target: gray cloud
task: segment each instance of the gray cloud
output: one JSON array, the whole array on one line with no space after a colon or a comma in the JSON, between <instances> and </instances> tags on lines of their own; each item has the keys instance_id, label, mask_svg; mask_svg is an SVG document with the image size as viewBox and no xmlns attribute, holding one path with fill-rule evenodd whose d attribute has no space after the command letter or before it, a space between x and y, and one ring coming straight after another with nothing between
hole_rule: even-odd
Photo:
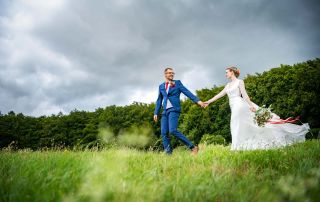
<instances>
[{"instance_id":1,"label":"gray cloud","mask_svg":"<svg viewBox=\"0 0 320 202\"><path fill-rule=\"evenodd\" d=\"M318 2L310 0L304 1L295 0L291 1L255 1L251 0L231 1L201 1L181 0L160 2L143 0L92 1L79 0L46 2L38 0L12 2L4 4L0 3L0 104L3 114L10 110L37 116L61 111L66 113L73 109L91 110L113 104L125 105L135 101L150 102L156 99L158 84L163 80L162 73L164 67L173 66L177 74L176 78L181 79L191 90L225 84L224 67L230 65L236 65L241 68L242 76L267 70L280 64L291 64L318 57L320 53L319 42L320 30L317 25L320 11Z\"/></svg>"}]
</instances>

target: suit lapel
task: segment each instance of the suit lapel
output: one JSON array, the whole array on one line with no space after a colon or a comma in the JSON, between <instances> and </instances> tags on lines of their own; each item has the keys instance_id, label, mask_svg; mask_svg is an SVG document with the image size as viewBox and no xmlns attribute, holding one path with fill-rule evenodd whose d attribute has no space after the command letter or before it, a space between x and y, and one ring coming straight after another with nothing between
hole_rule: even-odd
<instances>
[{"instance_id":1,"label":"suit lapel","mask_svg":"<svg viewBox=\"0 0 320 202\"><path fill-rule=\"evenodd\" d=\"M161 84L161 89L166 93L167 97L171 92L173 88L174 87L169 87L169 89L168 94L165 88L165 82ZM174 80L174 82L175 82L175 81ZM175 86L176 88L176 85Z\"/></svg>"},{"instance_id":2,"label":"suit lapel","mask_svg":"<svg viewBox=\"0 0 320 202\"><path fill-rule=\"evenodd\" d=\"M167 94L169 95L172 90L172 87L170 85L169 90Z\"/></svg>"},{"instance_id":3,"label":"suit lapel","mask_svg":"<svg viewBox=\"0 0 320 202\"><path fill-rule=\"evenodd\" d=\"M161 85L161 89L166 93L164 94L168 95L165 88L165 83L164 83L162 84ZM170 90L170 89L169 88L169 90Z\"/></svg>"},{"instance_id":4,"label":"suit lapel","mask_svg":"<svg viewBox=\"0 0 320 202\"><path fill-rule=\"evenodd\" d=\"M168 92L168 96L170 94L173 89L173 87L170 87ZM175 84L175 85L174 89L176 87L176 83L175 80L173 80Z\"/></svg>"}]
</instances>

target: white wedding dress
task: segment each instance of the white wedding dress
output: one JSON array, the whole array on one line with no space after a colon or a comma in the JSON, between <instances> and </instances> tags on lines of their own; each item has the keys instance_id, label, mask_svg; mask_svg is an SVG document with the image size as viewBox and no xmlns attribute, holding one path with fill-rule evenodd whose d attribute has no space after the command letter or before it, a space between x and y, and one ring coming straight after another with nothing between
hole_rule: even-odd
<instances>
[{"instance_id":1,"label":"white wedding dress","mask_svg":"<svg viewBox=\"0 0 320 202\"><path fill-rule=\"evenodd\" d=\"M243 80L237 79L227 84L223 90L209 101L210 103L220 98L226 94L228 95L231 112L231 120L230 124L232 140L231 150L248 150L265 149L276 148L290 145L297 142L301 142L305 141L305 136L309 129L309 124L298 125L289 123L277 124L266 123L264 127L259 127L254 121L254 113L250 109L250 105L257 109L260 107L251 102L246 92ZM276 114L272 113L272 120L281 119Z\"/></svg>"}]
</instances>

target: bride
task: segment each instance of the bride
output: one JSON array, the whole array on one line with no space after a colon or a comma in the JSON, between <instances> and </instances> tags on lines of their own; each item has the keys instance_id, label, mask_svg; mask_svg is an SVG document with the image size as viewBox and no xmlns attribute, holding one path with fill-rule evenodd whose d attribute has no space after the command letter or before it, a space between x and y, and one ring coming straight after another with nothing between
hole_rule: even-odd
<instances>
[{"instance_id":1,"label":"bride","mask_svg":"<svg viewBox=\"0 0 320 202\"><path fill-rule=\"evenodd\" d=\"M259 107L251 101L245 89L244 81L238 78L241 72L235 67L228 67L226 70L226 77L231 80L220 93L209 100L205 102L205 107L227 94L229 99L229 103L231 110L231 120L230 124L232 140L231 150L245 150L266 149L282 147L288 145L298 142L302 142L305 141L305 135L309 129L309 125L307 124L299 125L288 123L284 120L281 120L280 117L273 113L271 121L266 123L264 127L260 127L254 123L254 113ZM279 123L281 124L274 124Z\"/></svg>"}]
</instances>

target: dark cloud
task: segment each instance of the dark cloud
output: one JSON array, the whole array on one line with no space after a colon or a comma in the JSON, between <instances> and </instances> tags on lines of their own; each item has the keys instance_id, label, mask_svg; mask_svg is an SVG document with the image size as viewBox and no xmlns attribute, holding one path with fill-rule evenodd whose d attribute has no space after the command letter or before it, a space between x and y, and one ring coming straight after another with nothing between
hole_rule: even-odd
<instances>
[{"instance_id":1,"label":"dark cloud","mask_svg":"<svg viewBox=\"0 0 320 202\"><path fill-rule=\"evenodd\" d=\"M156 99L158 85L162 80L163 67L170 66L175 68L177 79L181 79L191 90L225 84L224 67L230 65L240 66L243 77L248 73L261 72L281 64L291 64L318 57L320 53L319 44L320 29L318 27L320 9L318 1L288 1L254 1L250 0L232 1L195 1L187 0L165 1L141 1L125 0L92 2L83 0L43 2L39 0L13 2L5 5L0 3L0 71L1 109L3 113L11 110L36 115L56 113L60 111L67 112L73 109L93 110L110 104L125 105L135 101L150 102Z\"/></svg>"}]
</instances>

